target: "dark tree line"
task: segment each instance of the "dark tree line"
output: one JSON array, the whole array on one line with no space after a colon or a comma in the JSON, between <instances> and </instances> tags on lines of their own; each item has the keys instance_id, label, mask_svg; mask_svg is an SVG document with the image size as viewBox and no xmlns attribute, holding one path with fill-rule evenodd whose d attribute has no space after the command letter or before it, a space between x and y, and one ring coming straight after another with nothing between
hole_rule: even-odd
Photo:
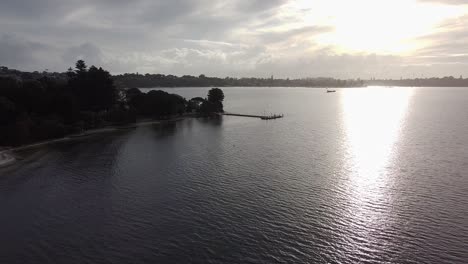
<instances>
[{"instance_id":1,"label":"dark tree line","mask_svg":"<svg viewBox=\"0 0 468 264\"><path fill-rule=\"evenodd\" d=\"M201 106L200 107L200 112L206 114L215 112L216 113L224 112L223 106L224 94L222 90L218 88L212 88L208 93L208 98L202 102Z\"/></svg>"},{"instance_id":2,"label":"dark tree line","mask_svg":"<svg viewBox=\"0 0 468 264\"><path fill-rule=\"evenodd\" d=\"M137 114L142 116L147 117L162 119L177 115L185 114L187 101L182 97L178 95L174 94L170 94L166 92L153 90L147 93L142 93L138 88L133 88L126 91L126 97L128 101L129 106L136 110Z\"/></svg>"},{"instance_id":3,"label":"dark tree line","mask_svg":"<svg viewBox=\"0 0 468 264\"><path fill-rule=\"evenodd\" d=\"M468 87L468 78L448 76L440 78L386 79L377 79L363 80L357 79L343 80L331 78L313 78L291 79L257 78L234 78L228 77L224 78L208 77L204 75L196 76L185 75L180 77L172 75L154 74L140 74L126 73L126 74L111 76L117 88L126 88L137 87L142 88L165 87L208 87L212 86L223 87L232 87L241 86L254 87L258 86L267 87L269 86L276 87L352 87L371 86L375 85L382 86L400 86L423 87ZM37 80L46 77L64 81L68 80L67 73L50 72L46 71L24 72L0 66L0 76L10 76L24 80Z\"/></svg>"},{"instance_id":4,"label":"dark tree line","mask_svg":"<svg viewBox=\"0 0 468 264\"><path fill-rule=\"evenodd\" d=\"M46 78L35 80L20 81L10 77L0 77L0 145L19 145L49 138L58 137L65 135L68 129L72 129L69 125L79 118L79 111L78 104L70 89L68 89L67 84Z\"/></svg>"},{"instance_id":5,"label":"dark tree line","mask_svg":"<svg viewBox=\"0 0 468 264\"><path fill-rule=\"evenodd\" d=\"M67 73L69 79L68 84L80 104L80 110L97 111L110 109L115 103L117 99L117 91L110 74L101 68L96 68L95 66L91 66L88 70L84 61L81 60L77 62L75 72L69 69Z\"/></svg>"},{"instance_id":6,"label":"dark tree line","mask_svg":"<svg viewBox=\"0 0 468 264\"><path fill-rule=\"evenodd\" d=\"M0 146L15 146L53 138L58 138L69 134L80 133L88 129L97 128L108 125L121 125L137 121L137 117L165 119L188 112L206 115L216 112L222 112L224 95L220 89L216 88L210 90L207 99L199 98L194 98L189 101L180 96L162 91L151 91L145 94L138 89L121 90L117 89L109 72L94 66L88 68L84 61L80 60L76 62L75 69L68 69L67 73L57 74L26 74L22 75L0 74ZM6 72L3 67L1 71Z\"/></svg>"},{"instance_id":7,"label":"dark tree line","mask_svg":"<svg viewBox=\"0 0 468 264\"><path fill-rule=\"evenodd\" d=\"M41 72L37 71L31 72L27 72L21 71L14 69L8 69L10 68L4 66L0 66L0 76L4 77L8 76L16 78L23 80L37 80L46 77L55 79L59 79L63 81L67 81L67 77L66 73L50 72L47 69Z\"/></svg>"},{"instance_id":8,"label":"dark tree line","mask_svg":"<svg viewBox=\"0 0 468 264\"><path fill-rule=\"evenodd\" d=\"M129 106L134 109L139 116L163 119L176 115L181 115L185 113L195 113L203 116L223 112L223 106L224 94L222 90L218 88L214 88L209 91L206 99L199 97L192 98L188 101L179 95L173 94L158 90L153 90L147 93L143 93L137 88L133 88L126 90L126 98Z\"/></svg>"},{"instance_id":9,"label":"dark tree line","mask_svg":"<svg viewBox=\"0 0 468 264\"><path fill-rule=\"evenodd\" d=\"M394 80L390 79L373 79L366 81L366 85L373 86L371 85L378 86L392 86L415 87L468 87L468 79L464 79L461 75L458 79L452 76L440 78L427 78L405 79Z\"/></svg>"},{"instance_id":10,"label":"dark tree line","mask_svg":"<svg viewBox=\"0 0 468 264\"><path fill-rule=\"evenodd\" d=\"M38 79L21 79L14 76L0 77L0 145L19 145L47 139L61 137L67 134L80 132L85 129L99 127L113 118L118 109L116 106L117 92L109 73L100 68L92 66L88 70L84 61L78 61L75 70L69 70L66 77L58 74L58 78L43 76Z\"/></svg>"},{"instance_id":11,"label":"dark tree line","mask_svg":"<svg viewBox=\"0 0 468 264\"><path fill-rule=\"evenodd\" d=\"M179 77L173 75L153 74L147 74L143 75L136 73L138 74L126 74L113 76L114 81L118 87L126 88L131 87L147 88L158 87L208 87L212 86L225 87L234 87L238 86L249 87L325 87L358 87L363 86L363 81L359 80L342 80L330 78L315 78L293 79L256 78L234 78L228 77L224 78L210 77L203 75L197 77L195 76L186 75Z\"/></svg>"}]
</instances>

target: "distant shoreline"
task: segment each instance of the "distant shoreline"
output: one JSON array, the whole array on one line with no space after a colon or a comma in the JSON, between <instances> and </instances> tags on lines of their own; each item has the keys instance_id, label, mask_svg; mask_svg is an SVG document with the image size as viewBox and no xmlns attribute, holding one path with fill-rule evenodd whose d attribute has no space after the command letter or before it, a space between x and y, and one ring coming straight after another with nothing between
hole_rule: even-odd
<instances>
[{"instance_id":1,"label":"distant shoreline","mask_svg":"<svg viewBox=\"0 0 468 264\"><path fill-rule=\"evenodd\" d=\"M82 139L87 137L105 133L110 133L125 130L127 130L143 126L152 125L162 124L168 122L177 122L186 119L189 115L183 116L166 120L160 120L142 121L134 123L131 123L125 126L110 126L96 129L92 129L80 134L71 134L61 138L53 139L31 144L21 146L17 147L0 149L0 168L5 167L12 164L17 161L13 153L13 152L46 146L54 143L74 141Z\"/></svg>"},{"instance_id":2,"label":"distant shoreline","mask_svg":"<svg viewBox=\"0 0 468 264\"><path fill-rule=\"evenodd\" d=\"M468 85L464 86L421 86L399 85L384 85L380 84L372 85L370 84L365 86L347 87L339 87L333 86L325 87L327 86L319 87L295 86L231 86L219 87L222 88L251 88L255 89L260 88L283 88L287 89L294 88L317 89L348 89L383 88L439 88L443 89L450 88L468 88ZM208 89L213 86L205 86L201 87L197 86L187 86L181 87L183 86L171 87L161 87L135 87L141 89L150 89L154 90L163 89L191 89L204 88ZM131 89L130 87L126 87L122 89Z\"/></svg>"},{"instance_id":3,"label":"distant shoreline","mask_svg":"<svg viewBox=\"0 0 468 264\"><path fill-rule=\"evenodd\" d=\"M430 77L412 78L404 77L397 79L371 78L367 77L362 79L357 76L353 78L323 77L298 77L290 79L285 77L277 78L273 76L267 77L212 77L202 74L198 76L185 75L183 76L178 76L170 74L152 74L127 73L123 74L113 74L111 77L117 87L123 89L136 87L143 88L191 88L214 87L228 88L229 87L292 87L315 88L347 88L356 87L379 86L414 87L459 87L468 88L468 78L450 76L440 77ZM68 80L67 72L31 72L13 69L4 66L0 66L0 77L11 77L21 80L38 80L44 77L64 81Z\"/></svg>"}]
</instances>

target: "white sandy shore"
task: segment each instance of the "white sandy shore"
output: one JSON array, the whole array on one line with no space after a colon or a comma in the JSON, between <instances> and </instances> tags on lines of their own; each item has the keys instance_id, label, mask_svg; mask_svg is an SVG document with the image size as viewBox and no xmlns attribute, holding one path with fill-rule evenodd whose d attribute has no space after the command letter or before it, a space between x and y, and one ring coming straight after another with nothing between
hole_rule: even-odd
<instances>
[{"instance_id":1,"label":"white sandy shore","mask_svg":"<svg viewBox=\"0 0 468 264\"><path fill-rule=\"evenodd\" d=\"M6 166L13 163L17 160L12 153L15 151L25 150L28 149L35 148L47 145L54 143L63 142L82 139L82 138L98 134L120 131L127 129L131 129L136 127L156 124L160 124L166 122L172 122L179 121L184 119L184 117L179 117L181 118L177 118L165 121L145 121L139 122L122 127L108 127L97 129L88 130L81 134L77 134L69 135L63 138L55 139L32 144L18 147L15 148L3 149L0 148L0 167Z\"/></svg>"}]
</instances>

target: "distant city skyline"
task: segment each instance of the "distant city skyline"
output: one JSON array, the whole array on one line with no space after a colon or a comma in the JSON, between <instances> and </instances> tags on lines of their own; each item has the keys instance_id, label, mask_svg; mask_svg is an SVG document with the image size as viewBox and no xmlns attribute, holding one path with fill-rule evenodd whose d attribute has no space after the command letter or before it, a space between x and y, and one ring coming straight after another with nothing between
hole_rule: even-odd
<instances>
[{"instance_id":1,"label":"distant city skyline","mask_svg":"<svg viewBox=\"0 0 468 264\"><path fill-rule=\"evenodd\" d=\"M37 70L64 71L78 59L84 59L90 65L102 66L114 74L130 72L184 75L204 75L219 77L261 77L268 78L272 75L278 78L330 77L345 79L350 78L370 79L375 78L418 78L468 75L468 4L461 0L320 0L316 1L298 0L248 0L219 1L197 0L154 1L146 0L127 1L103 0L99 1L19 0L0 2L0 65L20 70L33 71Z\"/></svg>"}]
</instances>

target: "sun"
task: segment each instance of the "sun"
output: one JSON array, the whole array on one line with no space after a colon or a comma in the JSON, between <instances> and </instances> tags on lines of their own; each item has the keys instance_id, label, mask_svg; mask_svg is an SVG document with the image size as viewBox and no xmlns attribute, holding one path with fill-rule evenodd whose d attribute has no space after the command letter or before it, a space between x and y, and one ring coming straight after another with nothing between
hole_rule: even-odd
<instances>
[{"instance_id":1,"label":"sun","mask_svg":"<svg viewBox=\"0 0 468 264\"><path fill-rule=\"evenodd\" d=\"M386 54L405 54L429 44L420 37L436 32L437 25L448 19L463 15L467 11L466 6L454 6L420 2L415 0L356 0L352 1L342 0L311 1L299 0L295 2L297 9L307 14L304 18L305 23L318 25L322 24L334 29L327 33L313 38L320 44L334 47L337 51L350 53L355 52Z\"/></svg>"}]
</instances>

